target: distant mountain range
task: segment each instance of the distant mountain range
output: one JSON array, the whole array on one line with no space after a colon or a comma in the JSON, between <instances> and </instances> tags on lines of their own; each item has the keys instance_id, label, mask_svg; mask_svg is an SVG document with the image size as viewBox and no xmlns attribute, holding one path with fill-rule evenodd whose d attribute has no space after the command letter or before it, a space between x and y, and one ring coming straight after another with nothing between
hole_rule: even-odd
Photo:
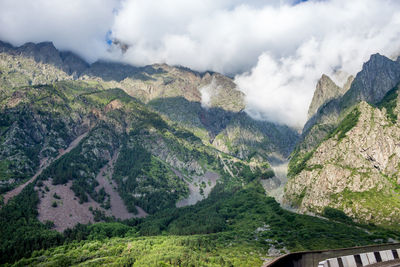
<instances>
[{"instance_id":1,"label":"distant mountain range","mask_svg":"<svg viewBox=\"0 0 400 267\"><path fill-rule=\"evenodd\" d=\"M287 126L252 119L246 112L246 98L230 77L210 71L201 73L183 67L158 64L140 67L114 62L98 61L90 65L74 53L58 51L51 42L30 43L17 47L0 41L0 252L0 264L18 261L18 265L42 265L70 266L79 264L157 266L200 264L206 266L260 266L263 261L289 251L342 247L383 242L399 238L400 206L400 146L398 84L400 80L400 60L394 61L380 55L373 55L355 77L350 76L344 86L340 87L324 74L319 81L309 111L309 119L301 134ZM282 209L274 199L267 196L270 189L283 196L282 204L299 212L322 216L326 219L298 214ZM289 158L288 181L284 169Z\"/></svg>"},{"instance_id":2,"label":"distant mountain range","mask_svg":"<svg viewBox=\"0 0 400 267\"><path fill-rule=\"evenodd\" d=\"M268 163L268 157L287 157L298 139L297 133L289 127L253 120L243 110L245 106L244 97L230 78L213 72L200 73L181 67L172 67L164 64L140 67L117 63L99 62L89 64L71 52L60 52L49 42L36 44L28 43L20 47L14 47L5 43L0 43L1 126L0 165L1 191L5 192L18 187L22 182L40 172L39 179L52 181L53 186L73 182L68 185L76 197L62 202L79 201L81 205L89 201L102 212L111 216L110 208L111 194L123 199L130 212L136 213L136 205L149 214L168 206L193 204L207 196L211 189L223 175L234 176L242 172L249 176L239 179L249 179L256 174L269 178L274 175ZM137 165L135 160L128 169L114 168L122 180L117 180L116 173L110 173L108 178L116 183L108 193L99 182L100 169L106 164L121 166L134 159L141 159ZM56 225L60 230L75 223L93 221L93 214L87 218L81 213L68 224L69 214L46 211L48 215L42 218L55 218L65 226ZM82 134L87 135L70 153L58 159L60 153ZM208 90L208 104L202 103L202 89Z\"/></svg>"}]
</instances>

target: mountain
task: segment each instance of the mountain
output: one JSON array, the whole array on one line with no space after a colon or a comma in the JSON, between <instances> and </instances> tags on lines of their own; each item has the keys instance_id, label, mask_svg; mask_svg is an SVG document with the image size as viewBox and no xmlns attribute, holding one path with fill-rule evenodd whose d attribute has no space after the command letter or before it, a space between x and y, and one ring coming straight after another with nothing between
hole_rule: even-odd
<instances>
[{"instance_id":1,"label":"mountain","mask_svg":"<svg viewBox=\"0 0 400 267\"><path fill-rule=\"evenodd\" d=\"M325 139L338 125L341 120L350 112L352 107L363 100L371 104L376 104L383 98L385 94L393 88L400 80L400 60L394 61L382 55L377 54L370 56L370 60L363 64L362 70L356 76L352 82L350 87L343 96L326 101L318 108L316 113L305 123L303 130L293 154L304 153L311 150Z\"/></svg>"},{"instance_id":2,"label":"mountain","mask_svg":"<svg viewBox=\"0 0 400 267\"><path fill-rule=\"evenodd\" d=\"M323 74L319 80L317 84L316 89L313 96L312 101L309 107L308 114L308 120L317 112L319 107L320 107L327 102L333 99L341 97L345 93L350 89L350 86L354 78L353 76L349 76L346 82L342 88L338 86L333 82L329 76Z\"/></svg>"},{"instance_id":3,"label":"mountain","mask_svg":"<svg viewBox=\"0 0 400 267\"><path fill-rule=\"evenodd\" d=\"M68 205L86 206L76 217L71 213L71 219L65 218L65 212L38 214L42 221L56 217L56 228L62 230L77 223L93 221L94 216L83 216L89 207L84 203L93 201L92 207L110 216L117 213L110 206L110 202L123 203L128 208L121 218L132 217L139 209L144 214L154 212L168 206L193 204L207 196L220 178L225 175L232 177L240 173L251 180L254 175L268 178L274 175L266 160L273 153L288 155L297 138L295 131L287 127L254 120L244 113L244 97L230 78L217 73L199 73L180 67L171 67L165 64L142 67L136 67L124 64L104 62L83 65L78 57L69 52L58 52L52 43L29 44L16 48L2 43L1 72L2 87L1 106L2 120L0 153L1 192L9 192L3 197L7 201L21 190L17 186L31 177L52 181L52 185L44 182L46 190L37 189L48 206L52 204L48 194L66 194L72 202ZM207 107L202 104L202 88L209 90ZM60 192L59 184L66 184L72 191ZM137 159L135 166L125 166L126 161ZM104 184L107 179L114 183L109 189ZM38 206L39 212L47 207Z\"/></svg>"},{"instance_id":4,"label":"mountain","mask_svg":"<svg viewBox=\"0 0 400 267\"><path fill-rule=\"evenodd\" d=\"M325 208L332 208L342 211L352 218L364 223L373 223L389 227L396 227L400 220L397 215L399 208L398 198L400 181L398 181L399 171L398 163L400 155L397 151L397 146L399 142L397 117L398 113L397 85L400 81L400 61L393 61L383 56L377 54L371 56L370 60L364 64L362 69L356 76L349 89L342 97L336 98L322 105L317 112L307 123L300 142L291 156L289 167L289 174L290 178L285 189L285 197L289 203L304 212L324 213Z\"/></svg>"},{"instance_id":5,"label":"mountain","mask_svg":"<svg viewBox=\"0 0 400 267\"><path fill-rule=\"evenodd\" d=\"M291 153L299 137L295 130L289 127L252 119L245 112L245 95L237 89L231 78L212 72L201 73L182 67L159 64L139 67L121 63L100 61L89 64L71 52L59 52L51 42L36 44L28 43L18 48L0 41L0 225L0 264L69 266L81 264L94 265L124 265L149 266L182 265L261 266L264 261L288 251L292 251L372 244L399 238L398 232L377 226L360 224L336 210L326 215L326 219L297 214L283 209L273 198L267 196L262 185L280 178L281 172L276 178L271 166Z\"/></svg>"},{"instance_id":6,"label":"mountain","mask_svg":"<svg viewBox=\"0 0 400 267\"><path fill-rule=\"evenodd\" d=\"M151 66L137 67L126 64L99 61L89 65L77 56L69 52L58 52L52 43L47 42L35 45L31 43L16 48L6 43L0 43L0 48L2 60L2 75L1 88L9 88L27 85L46 84L61 80L78 80L100 84L104 89L121 88L129 95L138 99L163 115L175 121L182 127L192 132L206 143L216 146L225 152L244 159L259 153L264 157L269 156L274 152L287 157L297 141L297 133L288 127L267 122L254 120L241 110L245 109L244 94L238 90L231 79L220 74L211 72L199 73L183 67L172 67L165 64L156 64ZM204 106L202 93L208 97L208 104ZM239 138L239 132L243 134Z\"/></svg>"}]
</instances>

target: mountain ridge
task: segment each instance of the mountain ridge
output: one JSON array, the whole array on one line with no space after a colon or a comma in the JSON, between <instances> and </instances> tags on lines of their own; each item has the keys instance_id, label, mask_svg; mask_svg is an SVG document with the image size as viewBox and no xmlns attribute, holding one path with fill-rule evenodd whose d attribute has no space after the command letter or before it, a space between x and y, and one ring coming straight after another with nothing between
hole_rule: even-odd
<instances>
[{"instance_id":1,"label":"mountain ridge","mask_svg":"<svg viewBox=\"0 0 400 267\"><path fill-rule=\"evenodd\" d=\"M273 197L268 197L262 185L274 187L285 172L274 173L269 163L285 157L291 152L299 135L289 127L252 119L244 111L245 104L244 97L230 78L214 72L198 73L183 67L174 67L163 64L141 67L105 62L86 65L67 52L59 52L49 42L38 46L31 43L15 49L6 45L0 53L0 207L0 264L35 265L45 264L67 266L79 264L118 265L161 265L250 266L261 265L264 260L289 251L340 247L383 242L398 238L399 233L378 226L359 224L343 213L323 219L298 214L282 209ZM7 191L12 197L2 200ZM20 185L29 180L25 186Z\"/></svg>"},{"instance_id":2,"label":"mountain ridge","mask_svg":"<svg viewBox=\"0 0 400 267\"><path fill-rule=\"evenodd\" d=\"M52 43L47 42L36 45L29 43L18 48L7 48L14 57L10 58L10 54L3 52L4 62L9 62L13 69L7 70L7 65L3 71L3 77L8 71L7 79L8 85L4 83L2 87L10 87L40 84L62 80L75 80L98 84L106 89L119 87L128 94L146 103L150 103L151 107L167 116L177 117L173 114L178 112L180 117L187 115L180 123L181 127L185 127L207 142L212 141L216 136L215 130L202 123L202 118L212 118L208 114L214 109L220 108L227 112L218 112L217 120L228 121L224 124L229 125L229 119L223 118L225 116L233 118L229 113L240 113L245 107L244 94L238 90L230 78L214 72L199 73L182 67L174 67L163 64L154 64L150 66L136 67L127 64L99 61L95 62L82 71L79 77L74 74L78 72L65 72L66 67L60 66L61 54L66 52L58 52ZM178 102L173 104L173 98L182 97L190 102L203 104L202 88L206 88L209 95L209 107L194 108L198 114L191 113L191 105L185 105L189 110L181 110ZM277 148L285 157L297 138L297 133L287 127L265 122L262 128L278 129L278 132L284 132L288 140L293 140L286 145L290 148ZM50 62L53 57L56 64L55 69L49 69L47 63L39 63L43 61ZM43 47L51 51L51 56L40 56ZM276 135L271 139L270 144L279 143L280 138ZM245 121L256 121L246 115ZM170 99L171 101L164 103L158 99ZM21 54L28 55L28 59L17 56ZM29 51L25 54L23 47L29 47ZM223 146L230 147L225 140ZM162 107L166 105L172 107L167 109ZM33 59L36 63L30 62L29 58ZM19 73L14 71L19 69L23 70ZM200 123L192 123L200 119ZM11 45L3 45L4 48ZM157 104L163 105L158 108ZM178 107L177 111L174 107Z\"/></svg>"},{"instance_id":3,"label":"mountain ridge","mask_svg":"<svg viewBox=\"0 0 400 267\"><path fill-rule=\"evenodd\" d=\"M341 210L351 217L356 220L394 227L399 220L396 215L386 211L386 208L397 210L399 205L395 201L399 182L396 178L396 161L400 157L394 150L397 146L399 138L395 135L398 119L398 110L397 87L400 81L400 66L399 61L394 61L378 54L373 54L369 61L365 62L361 71L355 77L349 90L341 97L331 100L319 107L318 111L306 124L301 138L291 157L289 165L289 180L285 189L285 195L288 203L299 208L303 212L315 212L323 215L325 208L333 208ZM380 208L369 202L368 198L374 199L375 203L383 203Z\"/></svg>"},{"instance_id":4,"label":"mountain ridge","mask_svg":"<svg viewBox=\"0 0 400 267\"><path fill-rule=\"evenodd\" d=\"M338 124L345 116L352 106L363 100L374 105L381 100L385 95L389 91L400 81L400 61L394 61L386 57L379 54L373 54L368 61L364 63L362 69L355 77L351 84L350 88L341 97L331 99L320 106L317 111L304 125L298 146L301 149L307 150L321 142ZM363 89L365 84L365 89Z\"/></svg>"}]
</instances>

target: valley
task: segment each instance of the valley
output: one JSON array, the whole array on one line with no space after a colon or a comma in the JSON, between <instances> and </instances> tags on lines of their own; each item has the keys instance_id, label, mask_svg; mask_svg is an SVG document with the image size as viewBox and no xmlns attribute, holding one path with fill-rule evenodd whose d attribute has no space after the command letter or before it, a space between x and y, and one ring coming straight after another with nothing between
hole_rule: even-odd
<instances>
[{"instance_id":1,"label":"valley","mask_svg":"<svg viewBox=\"0 0 400 267\"><path fill-rule=\"evenodd\" d=\"M89 64L73 53L57 50L52 43L30 43L17 47L0 41L0 224L0 264L66 266L82 265L181 266L260 266L265 262L287 252L327 249L385 243L400 239L399 219L399 169L398 102L397 85L400 81L398 62L379 55L373 55L360 72L341 88L324 74L318 84L309 112L309 119L302 132L289 126L253 118L246 111L246 96L229 77L215 72L197 72L183 67L158 64L140 67L114 62L99 61Z\"/></svg>"}]
</instances>

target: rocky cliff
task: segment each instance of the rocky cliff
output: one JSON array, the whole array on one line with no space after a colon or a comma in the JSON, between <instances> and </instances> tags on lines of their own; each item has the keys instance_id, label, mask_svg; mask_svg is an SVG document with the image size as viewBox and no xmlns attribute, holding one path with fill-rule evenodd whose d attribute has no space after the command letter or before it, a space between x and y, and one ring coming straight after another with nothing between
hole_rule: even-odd
<instances>
[{"instance_id":1,"label":"rocky cliff","mask_svg":"<svg viewBox=\"0 0 400 267\"><path fill-rule=\"evenodd\" d=\"M203 140L207 144L214 145L233 155L244 159L256 152L264 157L276 152L284 156L289 154L297 140L297 133L288 127L266 122L257 122L241 111L245 108L245 95L237 89L231 78L212 72L199 73L183 67L175 67L164 64L155 64L150 66L138 67L125 64L101 61L89 64L76 55L70 52L59 52L50 41L38 44L28 43L20 47L14 47L6 43L0 42L0 90L19 86L47 84L62 80L80 80L105 89L121 88L129 95L138 99L169 119L174 121ZM234 135L235 140L230 140L224 132L227 127L240 128L242 132L254 131L263 137L256 142L250 135L244 135L239 138ZM231 142L238 144L241 148L240 152L232 147ZM222 138L217 142L213 141L218 135Z\"/></svg>"},{"instance_id":2,"label":"rocky cliff","mask_svg":"<svg viewBox=\"0 0 400 267\"><path fill-rule=\"evenodd\" d=\"M400 60L394 61L386 57L379 54L373 54L366 63L364 63L362 69L352 81L351 76L343 88L348 87L351 81L351 86L342 96L326 101L319 107L317 111L306 123L304 127L296 150L304 151L308 151L320 143L339 123L347 114L351 109L355 105L361 101L365 101L371 104L375 104L382 100L385 94L395 86L400 80ZM328 81L326 84L330 84Z\"/></svg>"},{"instance_id":3,"label":"rocky cliff","mask_svg":"<svg viewBox=\"0 0 400 267\"><path fill-rule=\"evenodd\" d=\"M102 220L114 215L124 219L156 212L162 209L193 204L207 197L213 187L220 183L239 186L260 178L268 179L274 175L267 161L272 153L288 155L298 136L292 129L266 122L255 121L242 111L245 107L244 96L229 77L213 72L200 73L181 67L174 67L163 64L141 67L101 61L89 64L70 52L59 52L51 43L27 44L17 48L0 42L0 193L3 206L25 188L36 191L41 200L37 208L41 220L54 219L56 229L63 230L76 224ZM114 209L122 207L123 213Z\"/></svg>"},{"instance_id":4,"label":"rocky cliff","mask_svg":"<svg viewBox=\"0 0 400 267\"><path fill-rule=\"evenodd\" d=\"M339 97L343 95L350 87L352 81L354 77L350 76L347 81L342 88L338 86L333 82L329 76L323 74L319 80L317 84L316 89L313 96L312 101L309 107L308 114L308 120L317 112L319 107L320 107L327 102L331 100Z\"/></svg>"},{"instance_id":5,"label":"rocky cliff","mask_svg":"<svg viewBox=\"0 0 400 267\"><path fill-rule=\"evenodd\" d=\"M352 86L353 91L360 90L359 98L367 93L368 88L360 89L359 85L361 81L367 85L372 82L377 85L374 96L365 96L369 101L374 101L376 105L371 105L364 101L352 107L334 130L324 137L325 140L305 153L295 153L291 160L291 177L288 182L285 191L286 200L303 212L325 213L327 207L334 208L342 211L355 220L364 223L372 223L396 228L400 220L400 148L399 107L398 86L388 92L386 88L392 85L397 76L390 76L394 73L390 71L381 77L392 77L394 80L388 79L380 84L376 78L366 79L365 73L372 71L369 64L365 64L366 68L356 77L357 84ZM382 91L386 91L386 97L382 96ZM378 56L373 56L371 60L375 61ZM376 73L385 73L382 69ZM380 63L378 67L383 67Z\"/></svg>"}]
</instances>

